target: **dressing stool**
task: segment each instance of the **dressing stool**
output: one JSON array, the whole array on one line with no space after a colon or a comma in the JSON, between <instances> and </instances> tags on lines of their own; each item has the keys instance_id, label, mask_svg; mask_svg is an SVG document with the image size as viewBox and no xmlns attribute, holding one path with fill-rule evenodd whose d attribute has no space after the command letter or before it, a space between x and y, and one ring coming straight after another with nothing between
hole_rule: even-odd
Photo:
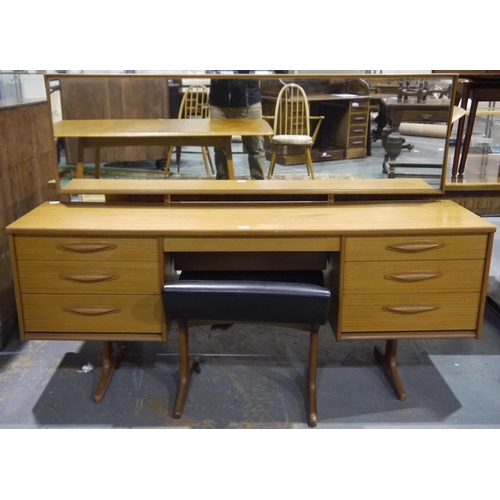
<instances>
[{"instance_id":1,"label":"dressing stool","mask_svg":"<svg viewBox=\"0 0 500 500\"><path fill-rule=\"evenodd\" d=\"M317 426L316 379L319 327L327 322L331 291L324 287L323 272L316 271L182 271L178 281L166 283L162 289L162 298L167 319L177 321L179 329L180 361L180 381L173 414L176 419L181 418L189 384L193 370L197 368L195 361L189 357L188 338L188 323L266 323L309 331L310 336L308 383L309 408L308 423L311 427Z\"/></svg>"}]
</instances>

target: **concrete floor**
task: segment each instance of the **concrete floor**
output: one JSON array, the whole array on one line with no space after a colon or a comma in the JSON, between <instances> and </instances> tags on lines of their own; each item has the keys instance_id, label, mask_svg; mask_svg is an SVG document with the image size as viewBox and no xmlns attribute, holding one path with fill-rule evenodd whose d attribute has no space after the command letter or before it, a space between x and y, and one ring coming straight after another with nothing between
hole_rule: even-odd
<instances>
[{"instance_id":1,"label":"concrete floor","mask_svg":"<svg viewBox=\"0 0 500 500\"><path fill-rule=\"evenodd\" d=\"M308 336L303 332L263 326L235 326L225 332L200 326L191 330L191 352L197 355L201 363L201 374L194 374L183 417L174 421L172 414L178 379L178 335L175 329L166 344L144 343L128 343L102 404L93 403L93 395L100 377L102 360L99 343L64 341L34 341L22 343L16 334L0 353L0 429L38 428L87 428L98 429L121 428L268 428L306 428L306 391ZM500 428L500 315L490 305L486 310L482 340L425 340L400 342L398 361L400 374L408 394L405 403L396 399L381 367L376 364L373 354L374 345L383 346L383 342L336 342L330 328L326 326L321 329L318 374L318 429L413 428ZM317 164L316 172L341 172L348 166L350 173L371 168L381 174L381 156L377 161L379 147L375 144L373 165L366 168L361 160ZM491 274L493 286L500 274L500 244L495 243ZM181 172L187 171L191 164L203 171L200 155L185 155ZM236 155L237 173L248 173L245 155ZM82 368L89 363L95 368L86 374ZM305 170L304 166L290 168L288 172ZM491 221L499 226L500 220L491 216Z\"/></svg>"},{"instance_id":2,"label":"concrete floor","mask_svg":"<svg viewBox=\"0 0 500 500\"><path fill-rule=\"evenodd\" d=\"M306 409L305 400L307 349L307 334L284 329L242 326L234 327L226 332L213 332L207 326L192 330L191 350L201 361L201 373L194 375L183 417L178 421L171 418L178 378L177 335L175 330L166 344L136 343L128 344L102 404L95 404L92 399L101 371L100 345L88 342L21 342L14 338L0 354L0 427L5 429L38 428L305 428ZM500 428L500 321L498 315L487 309L482 340L442 340L401 342L398 360L400 374L408 394L407 402L397 400L380 366L376 365L372 352L377 342L337 343L326 326L321 333L318 375L318 400L319 428ZM85 374L81 368L90 362L96 368Z\"/></svg>"}]
</instances>

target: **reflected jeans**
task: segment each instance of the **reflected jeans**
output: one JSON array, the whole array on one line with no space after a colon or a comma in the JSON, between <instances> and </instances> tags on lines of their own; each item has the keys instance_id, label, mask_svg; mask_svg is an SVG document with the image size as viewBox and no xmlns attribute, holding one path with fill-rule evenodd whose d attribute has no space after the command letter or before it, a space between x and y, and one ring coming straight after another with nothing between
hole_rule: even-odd
<instances>
[{"instance_id":1,"label":"reflected jeans","mask_svg":"<svg viewBox=\"0 0 500 500\"><path fill-rule=\"evenodd\" d=\"M248 162L251 179L264 179L264 171L266 164L264 145L264 138L261 136L247 136L242 138L244 149L248 156ZM232 119L248 118L249 119L258 119L262 118L262 103L257 103L247 107L241 107L235 108L210 106L210 118L217 119L227 118ZM229 177L226 155L226 150L222 147L215 147L214 151L216 170L216 179L228 179Z\"/></svg>"}]
</instances>

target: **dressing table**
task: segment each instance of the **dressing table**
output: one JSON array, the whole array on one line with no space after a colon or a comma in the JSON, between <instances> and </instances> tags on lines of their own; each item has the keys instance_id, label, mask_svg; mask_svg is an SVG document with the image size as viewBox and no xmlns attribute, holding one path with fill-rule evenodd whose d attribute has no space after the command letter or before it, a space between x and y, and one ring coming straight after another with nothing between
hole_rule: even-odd
<instances>
[{"instance_id":1,"label":"dressing table","mask_svg":"<svg viewBox=\"0 0 500 500\"><path fill-rule=\"evenodd\" d=\"M328 321L337 341L385 340L386 351L374 353L385 369L400 400L407 396L397 370L397 348L399 340L481 338L481 333L495 226L443 196L443 191L430 186L422 179L391 179L272 181L161 181L77 179L58 189L62 201L46 202L8 226L21 340L75 340L103 342L103 372L94 400L101 401L122 352L114 344L132 341L167 342L171 326L161 307L161 286L176 278L179 270L312 270L322 270L333 297ZM101 202L86 202L81 195L102 194Z\"/></svg>"}]
</instances>

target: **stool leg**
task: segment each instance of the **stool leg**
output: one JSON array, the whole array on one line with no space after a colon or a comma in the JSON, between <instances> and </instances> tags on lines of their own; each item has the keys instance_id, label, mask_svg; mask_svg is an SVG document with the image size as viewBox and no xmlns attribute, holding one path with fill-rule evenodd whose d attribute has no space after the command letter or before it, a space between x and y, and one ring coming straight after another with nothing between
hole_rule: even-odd
<instances>
[{"instance_id":1,"label":"stool leg","mask_svg":"<svg viewBox=\"0 0 500 500\"><path fill-rule=\"evenodd\" d=\"M317 360L319 335L319 327L315 326L311 329L310 342L308 384L309 406L309 414L308 423L310 427L317 427L317 414L316 391Z\"/></svg>"},{"instance_id":2,"label":"stool leg","mask_svg":"<svg viewBox=\"0 0 500 500\"><path fill-rule=\"evenodd\" d=\"M391 382L399 400L405 401L407 397L406 392L402 383L398 372L396 359L397 353L398 340L387 340L385 352L383 355L377 347L374 348L374 354L378 362L382 364Z\"/></svg>"},{"instance_id":3,"label":"stool leg","mask_svg":"<svg viewBox=\"0 0 500 500\"><path fill-rule=\"evenodd\" d=\"M183 320L178 321L179 334L180 356L180 375L179 388L174 407L173 418L177 419L181 418L190 381L192 373L196 366L195 360L189 358L188 331L187 321Z\"/></svg>"}]
</instances>

